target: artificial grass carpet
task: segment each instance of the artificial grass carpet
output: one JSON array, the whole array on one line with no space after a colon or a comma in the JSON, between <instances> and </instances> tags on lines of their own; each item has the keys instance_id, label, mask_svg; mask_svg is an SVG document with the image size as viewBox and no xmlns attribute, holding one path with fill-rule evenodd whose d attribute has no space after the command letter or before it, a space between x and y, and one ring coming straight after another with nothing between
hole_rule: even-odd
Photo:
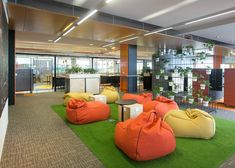
<instances>
[{"instance_id":1,"label":"artificial grass carpet","mask_svg":"<svg viewBox=\"0 0 235 168\"><path fill-rule=\"evenodd\" d=\"M84 125L75 125L68 122L65 117L65 107L62 105L56 105L52 106L53 109L80 138L97 157L107 168L175 168L216 168L218 167L233 154L235 153L235 122L222 119L216 117L216 134L214 138L210 140L195 139L183 138L176 138L177 147L175 151L171 154L162 158L149 161L140 162L131 160L115 146L114 141L114 131L118 116L118 110L116 104L110 104L111 110L111 118L116 121L109 120L92 123Z\"/></svg>"}]
</instances>

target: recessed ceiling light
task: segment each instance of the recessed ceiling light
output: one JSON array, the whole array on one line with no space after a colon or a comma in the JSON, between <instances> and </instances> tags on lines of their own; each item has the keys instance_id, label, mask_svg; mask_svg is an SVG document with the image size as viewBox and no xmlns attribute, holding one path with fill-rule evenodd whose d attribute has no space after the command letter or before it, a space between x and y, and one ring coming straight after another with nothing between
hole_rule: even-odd
<instances>
[{"instance_id":1,"label":"recessed ceiling light","mask_svg":"<svg viewBox=\"0 0 235 168\"><path fill-rule=\"evenodd\" d=\"M89 13L81 20L76 24L79 25L89 18L97 12L99 11L96 9L94 10Z\"/></svg>"},{"instance_id":2,"label":"recessed ceiling light","mask_svg":"<svg viewBox=\"0 0 235 168\"><path fill-rule=\"evenodd\" d=\"M154 31L144 34L144 36L147 36L153 34L158 33L169 30L173 29L173 27L167 27L169 28L164 28Z\"/></svg>"},{"instance_id":3,"label":"recessed ceiling light","mask_svg":"<svg viewBox=\"0 0 235 168\"><path fill-rule=\"evenodd\" d=\"M115 47L110 48L113 50L114 50L117 48Z\"/></svg>"},{"instance_id":4,"label":"recessed ceiling light","mask_svg":"<svg viewBox=\"0 0 235 168\"><path fill-rule=\"evenodd\" d=\"M104 2L109 3L113 0L107 0Z\"/></svg>"},{"instance_id":5,"label":"recessed ceiling light","mask_svg":"<svg viewBox=\"0 0 235 168\"><path fill-rule=\"evenodd\" d=\"M217 35L216 38L220 39L222 36Z\"/></svg>"},{"instance_id":6,"label":"recessed ceiling light","mask_svg":"<svg viewBox=\"0 0 235 168\"><path fill-rule=\"evenodd\" d=\"M61 38L62 37L58 37L55 41L54 39L54 43L58 42Z\"/></svg>"},{"instance_id":7,"label":"recessed ceiling light","mask_svg":"<svg viewBox=\"0 0 235 168\"><path fill-rule=\"evenodd\" d=\"M92 44L88 44L91 46L95 45L91 43Z\"/></svg>"},{"instance_id":8,"label":"recessed ceiling light","mask_svg":"<svg viewBox=\"0 0 235 168\"><path fill-rule=\"evenodd\" d=\"M114 45L116 43L112 43L104 45L101 47L105 47L103 48Z\"/></svg>"},{"instance_id":9,"label":"recessed ceiling light","mask_svg":"<svg viewBox=\"0 0 235 168\"><path fill-rule=\"evenodd\" d=\"M121 43L132 40L139 38L136 36L134 37L133 37L126 39L120 41L119 43Z\"/></svg>"},{"instance_id":10,"label":"recessed ceiling light","mask_svg":"<svg viewBox=\"0 0 235 168\"><path fill-rule=\"evenodd\" d=\"M54 40L49 40L47 41L52 42Z\"/></svg>"}]
</instances>

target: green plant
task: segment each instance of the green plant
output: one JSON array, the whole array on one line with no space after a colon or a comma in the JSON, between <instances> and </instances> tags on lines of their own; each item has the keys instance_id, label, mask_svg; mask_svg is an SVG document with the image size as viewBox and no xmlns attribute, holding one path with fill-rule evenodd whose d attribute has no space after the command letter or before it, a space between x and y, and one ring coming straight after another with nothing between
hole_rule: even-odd
<instances>
[{"instance_id":1,"label":"green plant","mask_svg":"<svg viewBox=\"0 0 235 168\"><path fill-rule=\"evenodd\" d=\"M191 95L187 95L187 100L192 99L193 99L195 98Z\"/></svg>"},{"instance_id":2,"label":"green plant","mask_svg":"<svg viewBox=\"0 0 235 168\"><path fill-rule=\"evenodd\" d=\"M209 49L211 51L214 46L215 42L214 44L214 41L211 40L209 41L208 42L204 44L204 48L205 47Z\"/></svg>"},{"instance_id":3,"label":"green plant","mask_svg":"<svg viewBox=\"0 0 235 168\"><path fill-rule=\"evenodd\" d=\"M190 52L194 53L194 47L192 45L189 45L185 46L185 47L188 53L192 53Z\"/></svg>"},{"instance_id":4,"label":"green plant","mask_svg":"<svg viewBox=\"0 0 235 168\"><path fill-rule=\"evenodd\" d=\"M210 87L210 83L209 80L205 80L201 83L204 84L209 87Z\"/></svg>"},{"instance_id":5,"label":"green plant","mask_svg":"<svg viewBox=\"0 0 235 168\"><path fill-rule=\"evenodd\" d=\"M97 71L95 69L91 68L87 68L83 69L83 72L89 74L95 74Z\"/></svg>"},{"instance_id":6,"label":"green plant","mask_svg":"<svg viewBox=\"0 0 235 168\"><path fill-rule=\"evenodd\" d=\"M197 98L203 98L203 91L202 90L198 90L196 93Z\"/></svg>"},{"instance_id":7,"label":"green plant","mask_svg":"<svg viewBox=\"0 0 235 168\"><path fill-rule=\"evenodd\" d=\"M160 95L162 91L161 92L161 87L157 86L154 90L154 92L156 95Z\"/></svg>"},{"instance_id":8,"label":"green plant","mask_svg":"<svg viewBox=\"0 0 235 168\"><path fill-rule=\"evenodd\" d=\"M206 101L210 102L212 98L208 96L204 96L203 100Z\"/></svg>"},{"instance_id":9,"label":"green plant","mask_svg":"<svg viewBox=\"0 0 235 168\"><path fill-rule=\"evenodd\" d=\"M82 72L83 71L81 67L75 66L71 68L67 68L66 71L67 74L78 73Z\"/></svg>"},{"instance_id":10,"label":"green plant","mask_svg":"<svg viewBox=\"0 0 235 168\"><path fill-rule=\"evenodd\" d=\"M175 96L176 93L172 91L167 91L167 95L168 97L171 96Z\"/></svg>"}]
</instances>

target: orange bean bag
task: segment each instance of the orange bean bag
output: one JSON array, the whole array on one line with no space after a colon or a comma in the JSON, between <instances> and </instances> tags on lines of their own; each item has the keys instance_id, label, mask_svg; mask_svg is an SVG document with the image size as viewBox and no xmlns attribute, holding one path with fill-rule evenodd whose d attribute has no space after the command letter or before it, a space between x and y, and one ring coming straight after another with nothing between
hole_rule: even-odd
<instances>
[{"instance_id":1,"label":"orange bean bag","mask_svg":"<svg viewBox=\"0 0 235 168\"><path fill-rule=\"evenodd\" d=\"M157 95L156 100L155 110L162 119L166 113L172 110L179 110L179 108L177 104L174 100L169 99L163 96L158 96Z\"/></svg>"},{"instance_id":2,"label":"orange bean bag","mask_svg":"<svg viewBox=\"0 0 235 168\"><path fill-rule=\"evenodd\" d=\"M152 101L152 95L153 94L149 93L135 94L125 93L122 97L123 100L130 99L136 100L138 102L136 103L143 104L147 102Z\"/></svg>"},{"instance_id":3,"label":"orange bean bag","mask_svg":"<svg viewBox=\"0 0 235 168\"><path fill-rule=\"evenodd\" d=\"M158 117L156 112L153 111L149 112L144 112L140 114L137 118L133 119L126 120L125 122L120 122L116 125L115 132L115 145L119 148L133 160L142 161L150 160L162 157L169 154L175 150L176 144L175 137L172 130L168 124L163 121L160 117Z\"/></svg>"},{"instance_id":4,"label":"orange bean bag","mask_svg":"<svg viewBox=\"0 0 235 168\"><path fill-rule=\"evenodd\" d=\"M67 118L71 123L78 124L84 124L96 121L105 120L109 118L110 114L110 108L108 105L98 101L87 102L83 100L73 99L71 99L68 103L66 110L66 114Z\"/></svg>"},{"instance_id":5,"label":"orange bean bag","mask_svg":"<svg viewBox=\"0 0 235 168\"><path fill-rule=\"evenodd\" d=\"M155 110L155 107L158 102L155 100L151 101L150 101L143 103L143 111L147 112L153 110Z\"/></svg>"}]
</instances>

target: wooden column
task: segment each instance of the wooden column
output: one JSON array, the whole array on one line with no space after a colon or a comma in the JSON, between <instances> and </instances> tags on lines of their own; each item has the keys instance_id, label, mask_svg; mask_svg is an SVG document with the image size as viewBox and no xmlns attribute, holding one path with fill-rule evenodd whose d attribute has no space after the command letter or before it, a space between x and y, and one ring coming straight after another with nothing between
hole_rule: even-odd
<instances>
[{"instance_id":1,"label":"wooden column","mask_svg":"<svg viewBox=\"0 0 235 168\"><path fill-rule=\"evenodd\" d=\"M120 90L123 92L137 92L137 76L136 78L137 72L136 68L137 66L137 46L135 45L124 44L120 44L120 71L121 69L120 76Z\"/></svg>"},{"instance_id":2,"label":"wooden column","mask_svg":"<svg viewBox=\"0 0 235 168\"><path fill-rule=\"evenodd\" d=\"M223 52L222 48L218 47L215 47L215 50L213 60L213 68L216 69L220 69L220 65L222 64L222 58Z\"/></svg>"}]
</instances>

